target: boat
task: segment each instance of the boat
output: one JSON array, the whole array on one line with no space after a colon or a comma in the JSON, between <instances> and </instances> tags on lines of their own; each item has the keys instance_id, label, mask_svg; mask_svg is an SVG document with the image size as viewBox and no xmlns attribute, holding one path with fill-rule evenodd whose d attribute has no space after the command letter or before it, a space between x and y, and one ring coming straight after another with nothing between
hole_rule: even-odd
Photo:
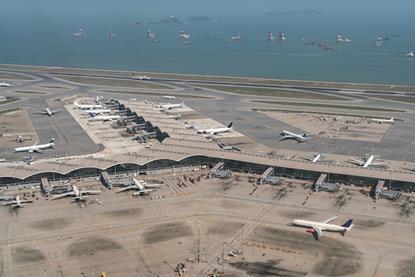
<instances>
[{"instance_id":1,"label":"boat","mask_svg":"<svg viewBox=\"0 0 415 277\"><path fill-rule=\"evenodd\" d=\"M314 45L314 41L310 38L303 38L302 41L304 45Z\"/></svg>"},{"instance_id":2,"label":"boat","mask_svg":"<svg viewBox=\"0 0 415 277\"><path fill-rule=\"evenodd\" d=\"M405 54L407 55L405 56L410 57L415 57L415 53L412 51L409 52Z\"/></svg>"},{"instance_id":3,"label":"boat","mask_svg":"<svg viewBox=\"0 0 415 277\"><path fill-rule=\"evenodd\" d=\"M237 41L242 39L241 33L240 33L236 36L232 36L231 39L233 41Z\"/></svg>"},{"instance_id":4,"label":"boat","mask_svg":"<svg viewBox=\"0 0 415 277\"><path fill-rule=\"evenodd\" d=\"M190 34L183 31L180 31L179 34L179 38L185 40L189 39L190 38Z\"/></svg>"},{"instance_id":5,"label":"boat","mask_svg":"<svg viewBox=\"0 0 415 277\"><path fill-rule=\"evenodd\" d=\"M111 39L117 36L117 34L116 34L111 31L109 31L109 39Z\"/></svg>"},{"instance_id":6,"label":"boat","mask_svg":"<svg viewBox=\"0 0 415 277\"><path fill-rule=\"evenodd\" d=\"M279 35L279 40L281 41L285 41L286 39L285 33L284 32L280 32Z\"/></svg>"},{"instance_id":7,"label":"boat","mask_svg":"<svg viewBox=\"0 0 415 277\"><path fill-rule=\"evenodd\" d=\"M268 32L267 36L267 40L270 41L274 41L275 39L275 38L272 32Z\"/></svg>"},{"instance_id":8,"label":"boat","mask_svg":"<svg viewBox=\"0 0 415 277\"><path fill-rule=\"evenodd\" d=\"M351 43L351 39L340 34L337 34L336 38L336 42L339 43Z\"/></svg>"},{"instance_id":9,"label":"boat","mask_svg":"<svg viewBox=\"0 0 415 277\"><path fill-rule=\"evenodd\" d=\"M86 35L85 31L81 28L82 29L80 29L76 32L73 33L73 36L76 37L85 37Z\"/></svg>"}]
</instances>

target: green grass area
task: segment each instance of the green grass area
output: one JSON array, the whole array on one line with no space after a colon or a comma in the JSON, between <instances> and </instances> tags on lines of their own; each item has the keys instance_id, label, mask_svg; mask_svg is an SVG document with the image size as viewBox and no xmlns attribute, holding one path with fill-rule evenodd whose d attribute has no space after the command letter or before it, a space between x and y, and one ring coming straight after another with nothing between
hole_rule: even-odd
<instances>
[{"instance_id":1,"label":"green grass area","mask_svg":"<svg viewBox=\"0 0 415 277\"><path fill-rule=\"evenodd\" d=\"M0 72L0 80L32 80L34 79L29 77L29 76L17 74L5 72Z\"/></svg>"},{"instance_id":2,"label":"green grass area","mask_svg":"<svg viewBox=\"0 0 415 277\"><path fill-rule=\"evenodd\" d=\"M19 110L19 108L12 108L10 109L2 110L1 109L0 114L4 114L12 112Z\"/></svg>"},{"instance_id":3,"label":"green grass area","mask_svg":"<svg viewBox=\"0 0 415 277\"><path fill-rule=\"evenodd\" d=\"M61 79L87 85L105 86L118 87L127 87L131 88L150 89L159 89L170 90L171 88L167 86L162 85L146 81L132 80L126 80L108 79L102 78L82 77L74 76L54 75Z\"/></svg>"},{"instance_id":4,"label":"green grass area","mask_svg":"<svg viewBox=\"0 0 415 277\"><path fill-rule=\"evenodd\" d=\"M321 94L309 92L293 91L279 89L251 87L239 86L212 85L200 84L191 84L194 86L202 88L213 89L231 93L238 94L248 95L267 96L277 97L294 98L310 99L329 100L347 100L347 99L330 95L325 94Z\"/></svg>"},{"instance_id":5,"label":"green grass area","mask_svg":"<svg viewBox=\"0 0 415 277\"><path fill-rule=\"evenodd\" d=\"M20 98L16 97L7 97L9 98L5 98L7 99L3 101L0 101L0 105L2 105L6 104L20 100Z\"/></svg>"},{"instance_id":6,"label":"green grass area","mask_svg":"<svg viewBox=\"0 0 415 277\"><path fill-rule=\"evenodd\" d=\"M13 91L17 93L30 94L40 94L38 95L47 94L44 92L32 91L16 90L17 91Z\"/></svg>"},{"instance_id":7,"label":"green grass area","mask_svg":"<svg viewBox=\"0 0 415 277\"><path fill-rule=\"evenodd\" d=\"M147 92L133 91L126 91L108 90L104 90L102 89L98 91L100 91L112 93L119 93L137 95L155 96L159 96L162 97L163 95L164 94ZM174 93L173 96L180 98L186 98L205 99L213 99L215 98L204 96L194 95L178 94Z\"/></svg>"},{"instance_id":8,"label":"green grass area","mask_svg":"<svg viewBox=\"0 0 415 277\"><path fill-rule=\"evenodd\" d=\"M257 103L262 103L278 105L287 106L301 106L306 107L327 108L345 110L371 111L392 112L405 112L405 111L393 109L382 108L378 108L363 106L346 106L340 105L324 104L312 103L290 102L285 102L278 101L280 102L272 101L262 101L259 100L255 101L251 101ZM260 109L256 109L254 110L267 111L277 111L274 109L270 109L262 108Z\"/></svg>"},{"instance_id":9,"label":"green grass area","mask_svg":"<svg viewBox=\"0 0 415 277\"><path fill-rule=\"evenodd\" d=\"M373 98L377 98L385 100L391 100L400 102L409 103L415 103L415 97L405 96L396 96L378 95L373 97Z\"/></svg>"}]
</instances>

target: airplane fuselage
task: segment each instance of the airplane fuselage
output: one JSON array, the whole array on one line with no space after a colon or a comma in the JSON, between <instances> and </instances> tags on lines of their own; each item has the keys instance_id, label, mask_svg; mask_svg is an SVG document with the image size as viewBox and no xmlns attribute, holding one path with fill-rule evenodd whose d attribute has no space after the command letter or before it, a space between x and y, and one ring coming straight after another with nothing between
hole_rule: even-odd
<instances>
[{"instance_id":1,"label":"airplane fuselage","mask_svg":"<svg viewBox=\"0 0 415 277\"><path fill-rule=\"evenodd\" d=\"M54 144L53 142L49 143L40 145L27 146L15 148L15 152L33 152L39 150L41 150L51 148L55 145Z\"/></svg>"},{"instance_id":2,"label":"airplane fuselage","mask_svg":"<svg viewBox=\"0 0 415 277\"><path fill-rule=\"evenodd\" d=\"M223 128L216 128L200 130L199 129L198 133L209 134L215 134L227 132L231 130L232 128L225 127Z\"/></svg>"},{"instance_id":3,"label":"airplane fuselage","mask_svg":"<svg viewBox=\"0 0 415 277\"><path fill-rule=\"evenodd\" d=\"M350 227L344 227L339 225L323 223L319 222L311 221L297 219L293 221L294 225L296 226L308 228L312 228L317 227L321 229L322 230L337 232L347 231L350 230Z\"/></svg>"},{"instance_id":4,"label":"airplane fuselage","mask_svg":"<svg viewBox=\"0 0 415 277\"><path fill-rule=\"evenodd\" d=\"M374 155L373 155L369 156L369 157L363 165L363 168L368 168L366 167L370 166L374 159L375 158Z\"/></svg>"}]
</instances>

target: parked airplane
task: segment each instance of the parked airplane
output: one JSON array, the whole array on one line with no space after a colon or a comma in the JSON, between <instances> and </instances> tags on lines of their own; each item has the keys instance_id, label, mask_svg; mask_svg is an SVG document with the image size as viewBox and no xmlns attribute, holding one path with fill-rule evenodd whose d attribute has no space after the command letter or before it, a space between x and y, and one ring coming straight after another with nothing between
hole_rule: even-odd
<instances>
[{"instance_id":1,"label":"parked airplane","mask_svg":"<svg viewBox=\"0 0 415 277\"><path fill-rule=\"evenodd\" d=\"M160 187L162 185L154 184L149 184L145 182L140 180L140 181L135 178L133 178L133 184L130 185L122 188L116 191L118 192L115 193L118 193L130 190L134 190L138 191L133 194L135 196L140 196L146 194L147 194L150 192L155 191L155 189Z\"/></svg>"},{"instance_id":2,"label":"parked airplane","mask_svg":"<svg viewBox=\"0 0 415 277\"><path fill-rule=\"evenodd\" d=\"M119 115L103 115L99 116L94 116L88 119L90 121L103 121L103 122L115 120L119 119L122 117Z\"/></svg>"},{"instance_id":3,"label":"parked airplane","mask_svg":"<svg viewBox=\"0 0 415 277\"><path fill-rule=\"evenodd\" d=\"M183 101L182 103L174 104L167 104L157 105L156 108L160 108L164 110L169 110L177 108L184 108L185 106Z\"/></svg>"},{"instance_id":4,"label":"parked airplane","mask_svg":"<svg viewBox=\"0 0 415 277\"><path fill-rule=\"evenodd\" d=\"M83 189L79 190L76 185L72 185L72 190L68 192L63 193L52 197L52 200L54 200L70 196L70 197L74 197L75 201L86 201L88 195L97 195L101 193L101 191L99 190L85 190Z\"/></svg>"},{"instance_id":5,"label":"parked airplane","mask_svg":"<svg viewBox=\"0 0 415 277\"><path fill-rule=\"evenodd\" d=\"M344 236L347 231L350 231L353 226L352 222L354 220L350 219L343 224L341 225L329 224L329 223L337 218L337 216L335 216L324 221L320 222L297 219L292 222L291 226L296 226L309 228L306 232L312 233L316 240L319 240L323 235L323 231L338 232L339 232Z\"/></svg>"},{"instance_id":6,"label":"parked airplane","mask_svg":"<svg viewBox=\"0 0 415 277\"><path fill-rule=\"evenodd\" d=\"M11 84L10 84L6 82L2 82L4 81L0 82L0 87L11 87Z\"/></svg>"},{"instance_id":7,"label":"parked airplane","mask_svg":"<svg viewBox=\"0 0 415 277\"><path fill-rule=\"evenodd\" d=\"M197 132L198 134L202 134L215 135L219 133L222 133L227 132L233 129L232 127L233 123L232 121L227 127L218 128L202 129L198 129Z\"/></svg>"},{"instance_id":8,"label":"parked airplane","mask_svg":"<svg viewBox=\"0 0 415 277\"><path fill-rule=\"evenodd\" d=\"M72 103L74 104L76 108L86 110L100 109L105 108L101 105L97 104L80 104L75 101Z\"/></svg>"},{"instance_id":9,"label":"parked airplane","mask_svg":"<svg viewBox=\"0 0 415 277\"><path fill-rule=\"evenodd\" d=\"M171 96L165 95L167 96L161 96L164 98L169 100L176 99L176 97L175 96Z\"/></svg>"},{"instance_id":10,"label":"parked airplane","mask_svg":"<svg viewBox=\"0 0 415 277\"><path fill-rule=\"evenodd\" d=\"M38 146L37 142L32 146L27 146L15 148L15 152L25 152L34 153L32 152L42 153L41 149L42 150L50 148L53 148L54 144L55 138L51 138L48 143L39 145Z\"/></svg>"},{"instance_id":11,"label":"parked airplane","mask_svg":"<svg viewBox=\"0 0 415 277\"><path fill-rule=\"evenodd\" d=\"M36 114L40 114L45 115L52 116L52 115L57 113L61 111L59 109L55 110L51 110L50 108L45 108L44 111L34 112Z\"/></svg>"},{"instance_id":12,"label":"parked airplane","mask_svg":"<svg viewBox=\"0 0 415 277\"><path fill-rule=\"evenodd\" d=\"M299 142L304 142L310 139L311 139L311 137L310 135L305 133L303 134L298 134L294 133L284 130L279 134L282 136L281 140L290 139L294 139L298 141Z\"/></svg>"},{"instance_id":13,"label":"parked airplane","mask_svg":"<svg viewBox=\"0 0 415 277\"><path fill-rule=\"evenodd\" d=\"M306 159L312 162L312 163L316 163L318 162L325 157L325 154L324 153L320 153L313 156L315 157L311 159L312 158L308 158Z\"/></svg>"},{"instance_id":14,"label":"parked airplane","mask_svg":"<svg viewBox=\"0 0 415 277\"><path fill-rule=\"evenodd\" d=\"M92 110L84 110L80 113L85 114L87 114L91 116L94 116L102 114L107 114L112 112L112 110L110 109L96 109Z\"/></svg>"},{"instance_id":15,"label":"parked airplane","mask_svg":"<svg viewBox=\"0 0 415 277\"><path fill-rule=\"evenodd\" d=\"M362 160L353 159L349 162L362 166L364 168L366 168L372 165L381 165L385 163L381 162L374 162L375 159L380 156L370 155L366 154L366 158L365 156Z\"/></svg>"},{"instance_id":16,"label":"parked airplane","mask_svg":"<svg viewBox=\"0 0 415 277\"><path fill-rule=\"evenodd\" d=\"M14 200L4 203L3 206L11 206L13 208L19 208L24 207L23 203L33 203L33 201L31 200L21 200L19 196L17 195Z\"/></svg>"},{"instance_id":17,"label":"parked airplane","mask_svg":"<svg viewBox=\"0 0 415 277\"><path fill-rule=\"evenodd\" d=\"M30 137L25 137L21 135L19 135L13 140L19 143L22 143L27 140L32 140L32 138Z\"/></svg>"},{"instance_id":18,"label":"parked airplane","mask_svg":"<svg viewBox=\"0 0 415 277\"><path fill-rule=\"evenodd\" d=\"M374 118L370 119L370 122L379 123L379 124L386 123L392 124L394 123L394 119L393 117L389 119L382 119Z\"/></svg>"}]
</instances>

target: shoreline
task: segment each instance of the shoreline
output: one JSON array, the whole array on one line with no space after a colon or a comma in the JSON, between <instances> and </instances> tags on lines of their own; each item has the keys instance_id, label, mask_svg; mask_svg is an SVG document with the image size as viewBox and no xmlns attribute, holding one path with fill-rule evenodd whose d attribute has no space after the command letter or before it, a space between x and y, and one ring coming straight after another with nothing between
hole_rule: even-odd
<instances>
[{"instance_id":1,"label":"shoreline","mask_svg":"<svg viewBox=\"0 0 415 277\"><path fill-rule=\"evenodd\" d=\"M131 73L141 74L149 76L154 81L170 81L199 82L204 83L238 85L272 86L314 88L329 90L335 90L366 91L371 90L387 92L411 92L415 93L415 85L395 84L378 84L364 83L344 82L322 81L299 80L293 79L278 79L251 77L239 77L211 75L186 74L176 73L148 72L125 70L120 70L85 68L77 68L67 67L30 65L8 64L0 64L0 71L20 73L29 71L53 74L76 75L90 77L113 78L126 78L131 79ZM98 74L101 76L96 76Z\"/></svg>"}]
</instances>

